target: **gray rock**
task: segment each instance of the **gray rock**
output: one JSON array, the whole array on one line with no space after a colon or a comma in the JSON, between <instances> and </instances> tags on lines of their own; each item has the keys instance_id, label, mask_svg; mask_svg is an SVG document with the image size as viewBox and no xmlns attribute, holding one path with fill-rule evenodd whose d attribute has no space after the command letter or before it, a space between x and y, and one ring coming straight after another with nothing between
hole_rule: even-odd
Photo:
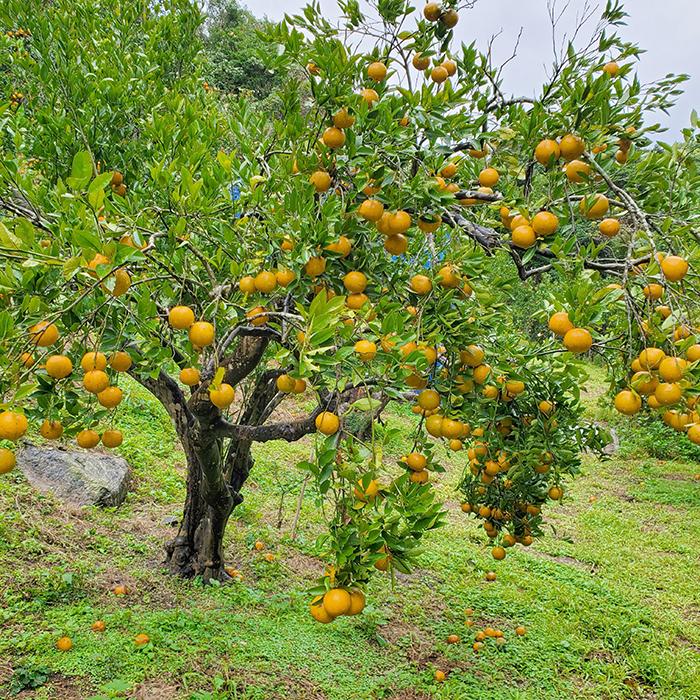
<instances>
[{"instance_id":1,"label":"gray rock","mask_svg":"<svg viewBox=\"0 0 700 700\"><path fill-rule=\"evenodd\" d=\"M46 446L36 446L30 443L25 443L17 455L17 465L34 487L43 492L51 493L61 500L77 505L117 506L123 502L127 493L130 469L126 460L116 455L93 451L81 450L69 450Z\"/></svg>"}]
</instances>

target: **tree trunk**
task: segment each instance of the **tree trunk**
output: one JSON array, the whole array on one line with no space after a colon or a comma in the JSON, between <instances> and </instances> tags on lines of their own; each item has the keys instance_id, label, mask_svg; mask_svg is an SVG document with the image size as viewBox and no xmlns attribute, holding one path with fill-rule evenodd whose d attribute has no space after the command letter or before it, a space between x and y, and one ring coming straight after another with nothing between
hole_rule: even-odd
<instances>
[{"instance_id":1,"label":"tree trunk","mask_svg":"<svg viewBox=\"0 0 700 700\"><path fill-rule=\"evenodd\" d=\"M250 471L252 460L250 453L250 444L246 442L230 443L227 455L222 454L221 441L207 442L188 435L182 442L187 456L188 471L187 482L187 494L182 519L177 536L166 547L166 563L171 573L188 578L201 576L205 582L229 579L224 569L223 539L227 523L234 508L243 500L239 492Z\"/></svg>"}]
</instances>

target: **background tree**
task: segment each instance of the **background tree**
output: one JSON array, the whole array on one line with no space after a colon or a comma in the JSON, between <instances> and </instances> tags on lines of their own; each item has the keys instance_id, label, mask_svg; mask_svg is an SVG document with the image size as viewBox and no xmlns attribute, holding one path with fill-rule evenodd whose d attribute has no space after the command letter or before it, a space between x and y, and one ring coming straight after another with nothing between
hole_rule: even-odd
<instances>
[{"instance_id":1,"label":"background tree","mask_svg":"<svg viewBox=\"0 0 700 700\"><path fill-rule=\"evenodd\" d=\"M609 364L616 406L626 414L641 410L641 395L693 441L700 439L697 412L696 277L687 264L696 258L697 140L694 123L678 146L655 145L646 114L670 107L681 77L641 86L632 70L639 50L614 34L625 15L617 2L608 4L589 44L564 44L548 82L535 99L505 96L497 69L472 46L451 46L458 6L428 3L419 15L401 0L373 3L366 17L355 2L345 2L339 28L326 21L315 4L269 30L268 69L282 75L303 71L311 101L287 84L279 95L279 114L270 114L248 98L226 99L202 86L200 14L184 0L156 10L144 0L117 12L116 0L76 8L67 0L49 4L11 1L3 16L13 35L4 37L3 90L14 97L2 111L3 163L0 167L0 253L7 263L0 275L3 412L0 436L14 442L38 426L44 438L75 438L82 447L119 446L118 411L127 372L161 400L173 420L188 461L187 498L178 535L166 549L172 572L225 580L222 535L253 465L250 446L256 441L293 440L318 431L314 458L298 466L312 475L319 504L328 509L327 569L310 610L322 623L363 608L361 587L374 570L409 570L425 532L440 525L443 512L430 485L430 472L442 470L434 447L439 440L466 456L460 491L464 511L482 519L495 558L541 534L545 502L562 499L566 477L577 473L581 449L600 450L606 437L583 418L578 392L586 377L575 356L594 351ZM382 459L393 433L372 421L368 437L345 429L354 413L373 414L385 399L405 400L406 390L418 390L414 450L395 465ZM567 283L532 313L554 333L538 341L514 326L502 294L515 284L553 270ZM13 468L14 453L5 448L2 469ZM291 411L275 417L284 401Z\"/></svg>"}]
</instances>

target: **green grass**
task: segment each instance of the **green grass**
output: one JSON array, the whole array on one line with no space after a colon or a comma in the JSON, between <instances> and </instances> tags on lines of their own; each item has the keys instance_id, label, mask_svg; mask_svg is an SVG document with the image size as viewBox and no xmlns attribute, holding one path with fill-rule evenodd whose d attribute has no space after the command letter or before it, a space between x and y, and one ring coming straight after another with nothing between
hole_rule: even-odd
<instances>
[{"instance_id":1,"label":"green grass","mask_svg":"<svg viewBox=\"0 0 700 700\"><path fill-rule=\"evenodd\" d=\"M447 471L435 485L449 504L448 525L427 537L419 571L409 576L375 576L368 590L368 606L362 616L322 626L309 619L305 589L324 569L313 554L323 523L310 495L304 501L296 539L290 537L296 501L304 477L293 466L309 454L310 442L259 445L256 466L227 535L228 558L243 574L243 581L222 587L208 587L167 576L162 569L162 543L174 532L162 519L179 513L184 495L184 461L166 417L152 398L134 386L119 421L127 436L121 451L134 467L134 479L128 501L118 509L72 509L34 491L17 471L0 480L0 625L0 697L8 695L12 686L37 685L21 698L172 698L196 700L291 698L367 699L394 698L492 699L629 698L687 699L700 696L700 600L697 543L700 537L700 483L693 478L700 468L680 435L663 431L668 460L649 447L649 428L621 422L600 406L601 373L593 367L586 405L588 413L613 425L622 437L622 451L604 463L586 458L582 475L572 484L563 503L548 510L552 531L532 548L512 550L505 562L493 563L478 527L461 513L452 490L460 476L458 458L444 453ZM490 643L477 656L470 647L473 630L489 625L503 628L508 642L500 648ZM403 408L389 413L390 424L409 427L414 417ZM277 557L269 564L251 546L260 538ZM57 652L54 641L65 633L74 640L72 652ZM117 599L109 589L123 581L134 593ZM142 631L151 637L150 645L136 650L132 639ZM95 635L89 627L99 617L107 622L107 632ZM475 608L475 628L465 627L464 608ZM432 681L436 667L449 672L445 684ZM400 439L386 451L399 456L407 447ZM444 639L455 632L463 643L448 646ZM497 582L486 583L484 571L497 570ZM513 634L517 624L527 625L525 638Z\"/></svg>"}]
</instances>

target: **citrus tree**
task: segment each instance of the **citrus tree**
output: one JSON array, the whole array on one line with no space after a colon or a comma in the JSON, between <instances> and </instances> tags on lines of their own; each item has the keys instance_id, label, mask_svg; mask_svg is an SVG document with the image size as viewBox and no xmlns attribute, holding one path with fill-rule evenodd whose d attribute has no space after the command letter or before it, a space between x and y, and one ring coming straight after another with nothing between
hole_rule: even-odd
<instances>
[{"instance_id":1,"label":"citrus tree","mask_svg":"<svg viewBox=\"0 0 700 700\"><path fill-rule=\"evenodd\" d=\"M600 451L607 436L584 419L578 395L587 378L579 358L592 354L608 365L617 409L632 415L646 404L697 443L700 424L695 408L700 344L696 343L697 145L695 122L672 147L654 141L653 111L671 107L682 76L642 86L633 71L640 50L615 34L625 15L618 3L608 3L590 42L576 45L561 37L549 80L534 98L507 95L490 56L451 40L462 9L457 2L429 3L418 12L403 0L342 1L339 25L324 19L316 3L268 31L266 67L281 80L274 114L246 96L223 94L204 85L198 9L185 0L75 3L10 0L1 15L8 30L2 41L2 163L0 167L0 364L2 472L15 466L14 444L26 434L68 440L85 449L120 446L119 405L132 377L163 402L187 456L187 496L178 534L167 547L168 566L177 575L226 580L221 540L251 470L254 443L316 435L313 457L301 463L329 520L323 548L328 567L315 589L310 613L321 622L362 611L364 586L372 572L410 571L425 533L441 525L444 511L431 485L443 445L464 458L459 488L463 512L481 520L495 560L542 534L545 504L565 498L566 480L577 473L582 450ZM412 403L416 418L411 451L395 464L383 456L396 433L377 419L389 400ZM543 334L534 340L513 325L504 297L515 284L527 284ZM557 274L562 292L544 297L532 281Z\"/></svg>"}]
</instances>

